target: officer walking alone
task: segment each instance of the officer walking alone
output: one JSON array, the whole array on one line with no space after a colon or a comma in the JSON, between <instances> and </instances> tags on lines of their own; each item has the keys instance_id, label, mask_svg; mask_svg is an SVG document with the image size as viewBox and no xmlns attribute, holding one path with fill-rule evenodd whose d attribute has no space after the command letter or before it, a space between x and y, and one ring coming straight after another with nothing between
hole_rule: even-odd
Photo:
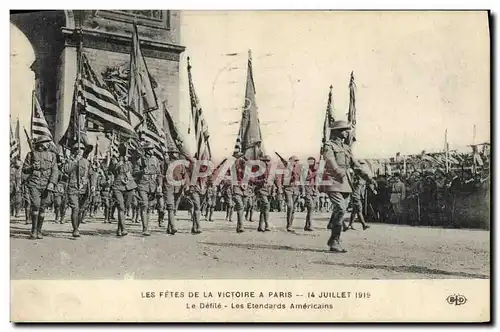
<instances>
[{"instance_id":1,"label":"officer walking alone","mask_svg":"<svg viewBox=\"0 0 500 332\"><path fill-rule=\"evenodd\" d=\"M340 245L340 238L342 230L343 218L346 212L349 201L349 196L352 192L351 168L358 173L369 182L375 184L374 182L353 156L350 147L343 142L348 138L350 127L346 121L335 121L330 129L330 139L325 144L323 151L323 156L326 163L325 168L325 172L327 175L327 180L330 181L325 190L332 204L332 212L329 224L329 229L331 230L331 234L327 244L332 252L346 253L346 250Z\"/></svg>"}]
</instances>

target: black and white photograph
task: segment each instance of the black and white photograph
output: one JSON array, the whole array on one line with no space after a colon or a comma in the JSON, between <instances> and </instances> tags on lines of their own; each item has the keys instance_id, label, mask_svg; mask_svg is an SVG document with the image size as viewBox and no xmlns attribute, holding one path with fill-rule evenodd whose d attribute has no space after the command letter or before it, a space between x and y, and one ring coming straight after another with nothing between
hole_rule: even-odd
<instances>
[{"instance_id":1,"label":"black and white photograph","mask_svg":"<svg viewBox=\"0 0 500 332\"><path fill-rule=\"evenodd\" d=\"M193 321L228 321L348 321L356 318L340 315L338 310L355 311L373 301L371 315L377 315L375 307L389 301L382 289L390 291L392 282L403 291L429 294L417 309L432 312L432 302L461 321L488 321L491 241L490 34L489 11L318 11L72 10L10 11L10 264L12 321L164 321L189 321L188 315L154 309L116 316L78 316L73 312L93 305L77 295L56 295L43 286L67 282L164 282L153 287L141 286L135 304L194 311ZM172 285L185 282L220 282L219 288L178 289ZM475 292L464 286L442 287L457 282L481 282L481 291ZM398 316L401 322L427 318L408 311ZM96 297L94 305L105 311L111 303ZM366 282L367 287L340 286L342 282ZM276 283L277 289L259 288L260 281ZM381 310L378 322L395 318ZM442 289L438 299L431 299L432 289ZM278 288L296 279L296 287ZM41 314L50 307L55 316ZM442 321L455 321L445 313Z\"/></svg>"}]
</instances>

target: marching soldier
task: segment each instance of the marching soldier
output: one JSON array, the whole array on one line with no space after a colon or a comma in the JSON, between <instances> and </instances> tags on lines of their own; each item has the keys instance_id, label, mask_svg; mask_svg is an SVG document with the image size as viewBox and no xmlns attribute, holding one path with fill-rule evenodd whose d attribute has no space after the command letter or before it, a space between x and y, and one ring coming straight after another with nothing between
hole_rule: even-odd
<instances>
[{"instance_id":1,"label":"marching soldier","mask_svg":"<svg viewBox=\"0 0 500 332\"><path fill-rule=\"evenodd\" d=\"M299 197L299 188L296 182L299 180L299 174L296 169L299 160L297 156L291 156L288 161L292 170L291 178L289 184L284 184L283 187L286 203L286 213L287 221L286 230L289 232L295 232L292 228L296 205ZM284 165L288 167L287 163Z\"/></svg>"},{"instance_id":2,"label":"marching soldier","mask_svg":"<svg viewBox=\"0 0 500 332\"><path fill-rule=\"evenodd\" d=\"M192 213L191 218L193 223L192 225L191 234L198 234L202 233L200 227L201 203L201 199L205 193L206 189L206 178L198 178L196 183L190 183L186 190L187 196L192 205ZM196 161L197 157L195 154L195 158L190 158L189 174L191 178L194 171L194 167L198 167ZM205 165L203 165L201 171L204 171Z\"/></svg>"},{"instance_id":3,"label":"marching soldier","mask_svg":"<svg viewBox=\"0 0 500 332\"><path fill-rule=\"evenodd\" d=\"M164 221L165 209L167 212L167 217L168 221L167 230L166 229L167 234L173 235L177 233L177 230L175 226L176 221L175 216L175 187L171 180L176 181L182 179L182 174L175 171L180 167L176 167L172 172L173 179L167 178L171 175L168 172L168 170L172 160L167 152L165 156L163 163L161 172L162 178L161 180L162 186L161 196L159 202L159 209L158 213L159 217L159 226L164 228Z\"/></svg>"},{"instance_id":4,"label":"marching soldier","mask_svg":"<svg viewBox=\"0 0 500 332\"><path fill-rule=\"evenodd\" d=\"M67 185L68 179L67 175L64 171L64 167L66 163L66 161L63 156L59 156L60 158L58 165L59 172L58 181L54 195L55 222L59 222L60 224L64 223L65 214L66 210L67 194Z\"/></svg>"},{"instance_id":5,"label":"marching soldier","mask_svg":"<svg viewBox=\"0 0 500 332\"><path fill-rule=\"evenodd\" d=\"M232 189L233 191L231 180L227 179L223 181L222 182L222 190L225 204L225 208L226 214L225 220L232 222L233 209L234 207L233 196Z\"/></svg>"},{"instance_id":6,"label":"marching soldier","mask_svg":"<svg viewBox=\"0 0 500 332\"><path fill-rule=\"evenodd\" d=\"M259 202L260 210L259 222L258 231L263 232L270 231L269 225L269 221L270 205L269 199L272 193L273 185L268 183L268 178L271 160L269 155L264 155L261 159L266 165L266 169L264 173L255 180L256 186L256 191Z\"/></svg>"},{"instance_id":7,"label":"marching soldier","mask_svg":"<svg viewBox=\"0 0 500 332\"><path fill-rule=\"evenodd\" d=\"M316 161L314 157L309 157L307 160L309 166L307 171L307 175L304 184L299 187L302 195L304 196L304 204L306 211L306 219L305 224L304 231L313 231L312 226L312 214L315 207L316 198L317 194L316 179L316 168L315 170Z\"/></svg>"},{"instance_id":8,"label":"marching soldier","mask_svg":"<svg viewBox=\"0 0 500 332\"><path fill-rule=\"evenodd\" d=\"M160 163L156 157L153 154L154 145L150 142L146 142L142 144L142 148L146 153L140 157L135 166L134 171L134 175L136 180L139 199L139 206L142 225L142 233L145 237L150 235L149 228L150 204L156 200L156 194L162 192L161 183L161 174Z\"/></svg>"},{"instance_id":9,"label":"marching soldier","mask_svg":"<svg viewBox=\"0 0 500 332\"><path fill-rule=\"evenodd\" d=\"M19 213L19 209L21 205L22 201L22 184L21 186L22 178L22 169L19 161L16 160L15 162L11 162L10 169L10 195L11 211L11 215L18 219Z\"/></svg>"},{"instance_id":10,"label":"marching soldier","mask_svg":"<svg viewBox=\"0 0 500 332\"><path fill-rule=\"evenodd\" d=\"M254 200L255 194L254 190L255 190L253 182L249 182L244 194L246 198L246 203L244 208L245 214L245 220L251 222L253 222L252 218L253 214L254 206Z\"/></svg>"},{"instance_id":11,"label":"marching soldier","mask_svg":"<svg viewBox=\"0 0 500 332\"><path fill-rule=\"evenodd\" d=\"M353 224L355 217L358 217L359 221L362 225L363 230L367 230L370 226L366 224L363 213L363 206L362 199L366 189L366 181L357 174L354 174L353 181L353 190L351 196L351 204L352 210L351 212L349 224L347 225L344 224L343 229L345 231L349 229L355 230ZM364 163L363 161L359 161L360 165Z\"/></svg>"},{"instance_id":12,"label":"marching soldier","mask_svg":"<svg viewBox=\"0 0 500 332\"><path fill-rule=\"evenodd\" d=\"M244 232L243 221L243 210L245 206L246 200L244 194L246 190L247 184L242 184L243 180L245 168L245 161L244 157L238 156L236 152L233 156L236 158L235 162L233 165L233 171L236 175L236 179L237 183L232 185L232 197L237 214L237 225L236 232L240 233Z\"/></svg>"},{"instance_id":13,"label":"marching soldier","mask_svg":"<svg viewBox=\"0 0 500 332\"><path fill-rule=\"evenodd\" d=\"M110 222L111 208L111 186L113 182L113 178L112 174L106 174L105 172L105 176L100 188L101 192L101 196L102 202L104 209L104 223L112 223Z\"/></svg>"},{"instance_id":14,"label":"marching soldier","mask_svg":"<svg viewBox=\"0 0 500 332\"><path fill-rule=\"evenodd\" d=\"M205 219L211 222L214 220L212 219L217 197L217 189L214 185L212 175L208 180L207 184L206 203L206 208Z\"/></svg>"},{"instance_id":15,"label":"marching soldier","mask_svg":"<svg viewBox=\"0 0 500 332\"><path fill-rule=\"evenodd\" d=\"M350 147L343 142L348 138L350 127L348 123L344 121L335 121L330 129L330 140L324 144L323 156L326 163L325 167L327 178L330 182L325 189L332 204L332 212L329 224L331 230L331 234L327 244L332 252L339 252L343 253L347 251L340 245L340 238L342 230L342 221L347 209L349 201L349 196L352 192L351 167L364 178L371 183L375 183L364 170L353 156Z\"/></svg>"},{"instance_id":16,"label":"marching soldier","mask_svg":"<svg viewBox=\"0 0 500 332\"><path fill-rule=\"evenodd\" d=\"M87 158L90 152L93 148L91 145L86 147L86 146L77 142L73 148L74 160L69 162L64 166L63 171L67 174L68 178L67 192L68 196L68 205L72 210L71 219L73 230L72 236L76 238L80 236L79 231L79 227L82 222L91 197L95 191L96 175L93 171Z\"/></svg>"},{"instance_id":17,"label":"marching soldier","mask_svg":"<svg viewBox=\"0 0 500 332\"><path fill-rule=\"evenodd\" d=\"M34 151L29 152L23 164L23 173L27 175L26 183L29 194L31 210L31 217L32 227L30 237L32 239L42 239L42 228L45 216L45 210L50 200L51 192L55 190L55 186L58 176L58 172L56 154L48 150L48 143L52 141L46 137L38 137L33 141Z\"/></svg>"},{"instance_id":18,"label":"marching soldier","mask_svg":"<svg viewBox=\"0 0 500 332\"><path fill-rule=\"evenodd\" d=\"M118 219L117 236L119 237L126 236L128 233L125 228L125 212L130 204L132 198L133 192L137 187L137 185L132 175L133 167L131 162L129 161L127 153L127 148L124 144L120 144L119 149L119 157L112 160L108 171L113 175L114 180L112 186L113 199L116 201L116 205L118 212Z\"/></svg>"}]
</instances>

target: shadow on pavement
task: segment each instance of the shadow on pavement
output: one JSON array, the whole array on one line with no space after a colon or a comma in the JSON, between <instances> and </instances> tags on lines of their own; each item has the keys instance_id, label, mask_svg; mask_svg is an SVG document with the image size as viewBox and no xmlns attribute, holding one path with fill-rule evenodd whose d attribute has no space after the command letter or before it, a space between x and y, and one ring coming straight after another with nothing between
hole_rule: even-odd
<instances>
[{"instance_id":1,"label":"shadow on pavement","mask_svg":"<svg viewBox=\"0 0 500 332\"><path fill-rule=\"evenodd\" d=\"M315 261L314 264L318 264L336 266L357 268L366 269L379 269L389 271L391 272L406 273L424 274L441 275L453 276L469 278L485 279L489 279L489 275L467 273L465 272L454 272L436 269L431 269L426 267L413 265L407 266L399 266L383 265L367 264L345 263L338 262L322 261Z\"/></svg>"},{"instance_id":2,"label":"shadow on pavement","mask_svg":"<svg viewBox=\"0 0 500 332\"><path fill-rule=\"evenodd\" d=\"M306 252L317 252L322 253L329 252L329 250L316 249L310 248L295 248L290 246L284 245L260 244L255 244L233 243L224 243L202 242L198 243L202 244L225 247L234 247L253 250L260 249L283 250L289 251Z\"/></svg>"}]
</instances>

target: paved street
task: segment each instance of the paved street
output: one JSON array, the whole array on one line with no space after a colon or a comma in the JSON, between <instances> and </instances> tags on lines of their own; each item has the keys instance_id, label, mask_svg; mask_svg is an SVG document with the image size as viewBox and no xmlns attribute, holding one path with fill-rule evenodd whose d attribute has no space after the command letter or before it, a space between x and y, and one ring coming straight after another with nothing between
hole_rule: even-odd
<instances>
[{"instance_id":1,"label":"paved street","mask_svg":"<svg viewBox=\"0 0 500 332\"><path fill-rule=\"evenodd\" d=\"M315 232L303 232L304 213L297 213L294 225L296 233L287 233L284 228L285 213L271 213L272 232L262 233L256 232L257 222L246 222L246 233L239 234L235 233L236 223L225 221L223 212L215 212L215 222L202 221L203 234L191 235L187 211L179 211L178 232L175 236L166 235L165 229L157 227L157 215L152 216L152 236L142 237L140 224L128 224L129 236L116 238L116 224L104 224L101 215L80 226L82 238L76 239L71 238L71 223L61 225L53 222L54 216L49 214L44 225L45 235L44 240L28 240L30 225L24 224L24 218L11 219L11 279L236 279L240 278L263 279L409 279L432 278L489 278L490 251L489 232L481 230L465 230L373 224L369 230L362 231L360 225L356 224L358 230L342 233L343 244L349 252L345 254L329 253L326 244L329 235L326 229L328 213L317 214L314 224ZM254 214L254 219L258 221L258 214Z\"/></svg>"}]
</instances>

